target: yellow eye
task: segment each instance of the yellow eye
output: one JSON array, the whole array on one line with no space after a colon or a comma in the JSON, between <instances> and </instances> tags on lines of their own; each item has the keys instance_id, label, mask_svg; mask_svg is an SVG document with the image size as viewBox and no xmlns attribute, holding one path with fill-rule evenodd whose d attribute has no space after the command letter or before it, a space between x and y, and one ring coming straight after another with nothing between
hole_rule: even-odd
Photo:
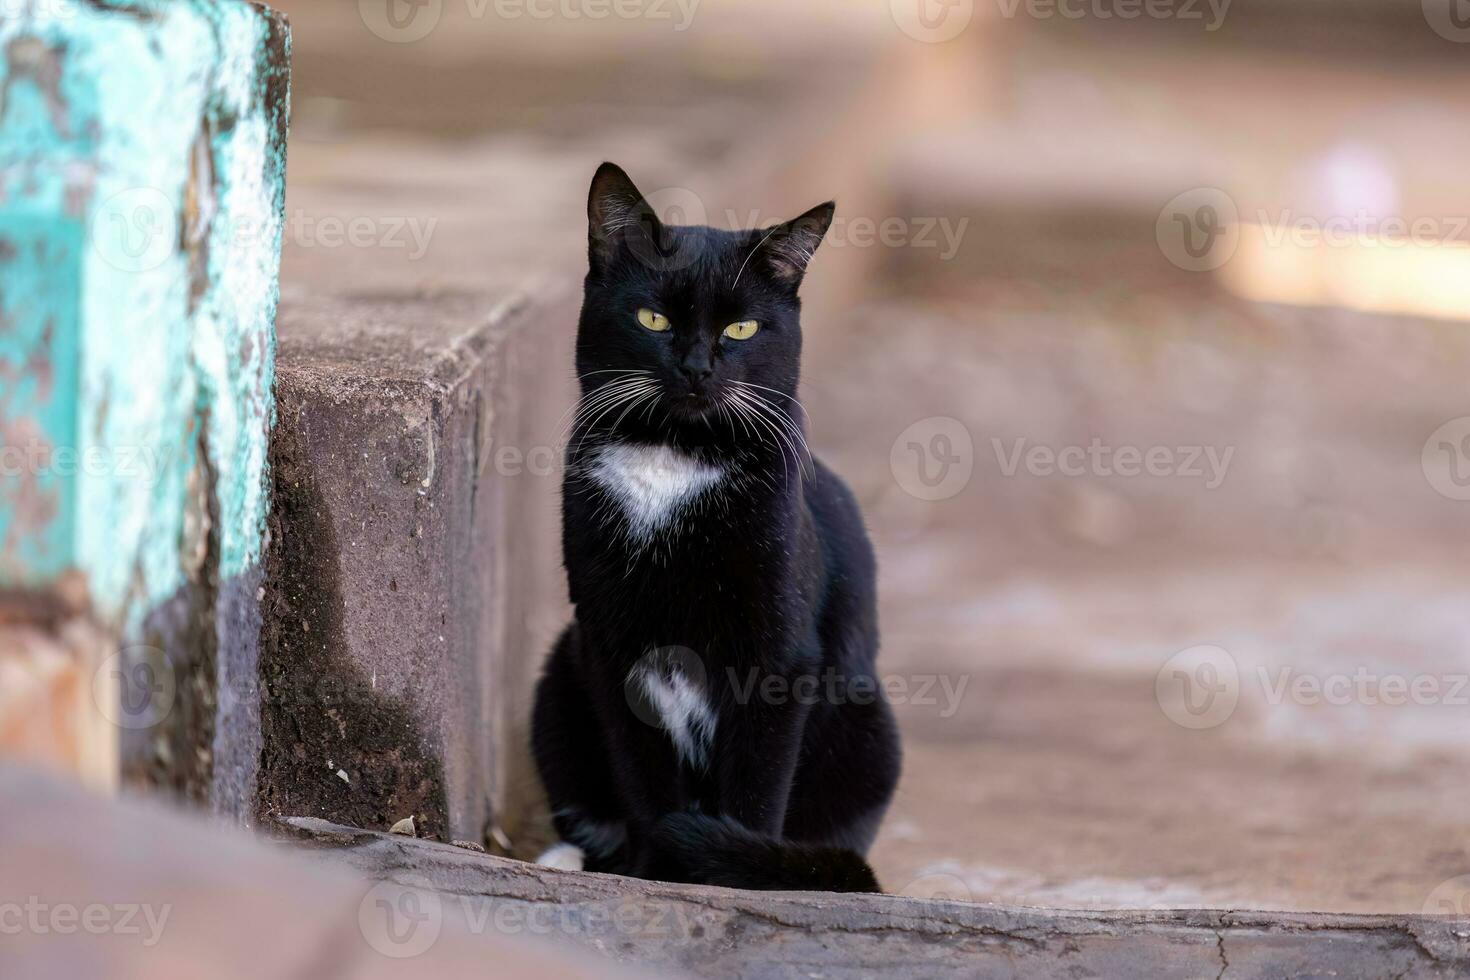
<instances>
[{"instance_id":1,"label":"yellow eye","mask_svg":"<svg viewBox=\"0 0 1470 980\"><path fill-rule=\"evenodd\" d=\"M730 324L723 331L724 335L735 340L745 340L755 335L759 328L758 322L754 320L745 320Z\"/></svg>"},{"instance_id":2,"label":"yellow eye","mask_svg":"<svg viewBox=\"0 0 1470 980\"><path fill-rule=\"evenodd\" d=\"M669 330L670 324L667 318L660 314L645 308L637 310L637 319L642 326L652 331L661 332Z\"/></svg>"}]
</instances>

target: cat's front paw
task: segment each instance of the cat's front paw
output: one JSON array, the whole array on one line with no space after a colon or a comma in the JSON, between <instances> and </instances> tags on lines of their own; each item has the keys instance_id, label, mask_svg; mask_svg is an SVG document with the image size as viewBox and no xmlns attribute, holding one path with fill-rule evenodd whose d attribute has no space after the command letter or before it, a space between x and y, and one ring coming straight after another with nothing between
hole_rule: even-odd
<instances>
[{"instance_id":1,"label":"cat's front paw","mask_svg":"<svg viewBox=\"0 0 1470 980\"><path fill-rule=\"evenodd\" d=\"M584 869L585 855L582 849L574 844L564 843L559 843L550 847L534 860L535 864L562 870L579 871Z\"/></svg>"}]
</instances>

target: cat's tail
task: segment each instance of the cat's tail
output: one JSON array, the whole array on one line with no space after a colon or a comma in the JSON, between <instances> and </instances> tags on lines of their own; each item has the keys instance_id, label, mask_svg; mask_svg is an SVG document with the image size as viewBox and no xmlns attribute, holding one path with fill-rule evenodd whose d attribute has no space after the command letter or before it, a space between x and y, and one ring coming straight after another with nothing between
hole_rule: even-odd
<instances>
[{"instance_id":1,"label":"cat's tail","mask_svg":"<svg viewBox=\"0 0 1470 980\"><path fill-rule=\"evenodd\" d=\"M680 877L694 883L751 889L851 892L880 892L875 874L862 857L848 849L782 840L758 833L731 819L688 812L669 815L660 822L656 837L662 852L679 866Z\"/></svg>"}]
</instances>

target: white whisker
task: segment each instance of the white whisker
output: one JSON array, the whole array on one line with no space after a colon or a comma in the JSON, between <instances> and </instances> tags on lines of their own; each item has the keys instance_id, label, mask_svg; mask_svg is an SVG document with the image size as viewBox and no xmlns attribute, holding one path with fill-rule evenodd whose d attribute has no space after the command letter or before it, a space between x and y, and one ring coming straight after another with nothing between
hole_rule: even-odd
<instances>
[{"instance_id":1,"label":"white whisker","mask_svg":"<svg viewBox=\"0 0 1470 980\"><path fill-rule=\"evenodd\" d=\"M770 446L777 451L781 458L786 479L789 480L789 472L786 461L786 449L791 449L792 455L796 457L795 447L790 444L778 427L771 422L760 410L758 405L747 394L738 390L732 390L731 395L746 408L749 420L763 427L775 437Z\"/></svg>"},{"instance_id":2,"label":"white whisker","mask_svg":"<svg viewBox=\"0 0 1470 980\"><path fill-rule=\"evenodd\" d=\"M583 381L595 375L606 374L617 374L631 377L615 379L596 389L589 395L579 398L558 418L554 426L555 442L559 443L571 425L568 421L579 409L584 409L588 402L617 383L639 377L650 375L649 371L642 369L602 369L577 376L579 381Z\"/></svg>"},{"instance_id":3,"label":"white whisker","mask_svg":"<svg viewBox=\"0 0 1470 980\"><path fill-rule=\"evenodd\" d=\"M731 286L732 289L738 285L739 280L750 260L754 255L781 227L778 225L769 232L751 251L747 256L739 270Z\"/></svg>"},{"instance_id":4,"label":"white whisker","mask_svg":"<svg viewBox=\"0 0 1470 980\"><path fill-rule=\"evenodd\" d=\"M813 475L815 471L809 448L799 426L788 415L772 402L753 392L735 390L736 395L745 400L757 417L767 418L777 426L783 442L791 450L792 454L803 468Z\"/></svg>"},{"instance_id":5,"label":"white whisker","mask_svg":"<svg viewBox=\"0 0 1470 980\"><path fill-rule=\"evenodd\" d=\"M595 416L586 422L581 435L572 451L574 455L580 451L587 438L596 428L597 424L612 411L627 402L635 402L650 393L658 391L659 386L658 382L649 380L634 383L634 386L627 390L619 392L618 396L604 402Z\"/></svg>"}]
</instances>

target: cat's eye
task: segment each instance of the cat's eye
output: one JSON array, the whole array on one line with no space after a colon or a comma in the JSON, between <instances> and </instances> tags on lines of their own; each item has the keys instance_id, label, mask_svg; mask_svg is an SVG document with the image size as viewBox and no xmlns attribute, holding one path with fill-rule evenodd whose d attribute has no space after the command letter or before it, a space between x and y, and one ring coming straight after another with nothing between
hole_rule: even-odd
<instances>
[{"instance_id":1,"label":"cat's eye","mask_svg":"<svg viewBox=\"0 0 1470 980\"><path fill-rule=\"evenodd\" d=\"M754 320L743 320L728 325L723 332L725 336L735 340L746 340L753 336L759 330L759 323Z\"/></svg>"},{"instance_id":2,"label":"cat's eye","mask_svg":"<svg viewBox=\"0 0 1470 980\"><path fill-rule=\"evenodd\" d=\"M638 322L646 329L657 332L663 332L669 330L670 324L666 317L647 308L642 308L637 311Z\"/></svg>"}]
</instances>

